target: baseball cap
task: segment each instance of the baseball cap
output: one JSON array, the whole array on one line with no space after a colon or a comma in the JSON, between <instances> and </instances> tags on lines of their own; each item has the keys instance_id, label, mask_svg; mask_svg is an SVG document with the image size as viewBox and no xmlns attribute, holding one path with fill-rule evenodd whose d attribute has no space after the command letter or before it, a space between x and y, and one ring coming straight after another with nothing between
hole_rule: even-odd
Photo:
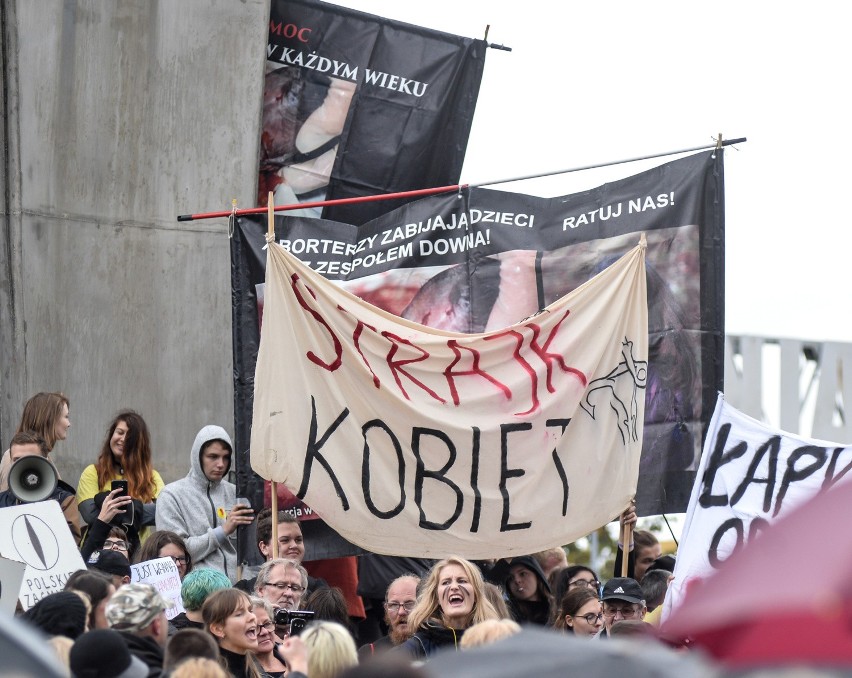
<instances>
[{"instance_id":1,"label":"baseball cap","mask_svg":"<svg viewBox=\"0 0 852 678\"><path fill-rule=\"evenodd\" d=\"M122 553L108 549L92 552L87 564L90 569L96 569L111 575L124 576L131 577L131 570L129 561Z\"/></svg>"},{"instance_id":2,"label":"baseball cap","mask_svg":"<svg viewBox=\"0 0 852 678\"><path fill-rule=\"evenodd\" d=\"M644 596L641 587L637 581L631 578L623 577L616 577L607 581L603 589L602 600L604 601L612 599L621 600L632 603L644 603Z\"/></svg>"},{"instance_id":3,"label":"baseball cap","mask_svg":"<svg viewBox=\"0 0 852 678\"><path fill-rule=\"evenodd\" d=\"M110 627L117 630L134 631L140 630L146 627L162 612L173 607L173 602L163 597L152 585L139 583L131 583L120 587L111 598L105 609L105 615Z\"/></svg>"},{"instance_id":4,"label":"baseball cap","mask_svg":"<svg viewBox=\"0 0 852 678\"><path fill-rule=\"evenodd\" d=\"M72 674L78 678L147 678L149 669L142 661L131 654L123 638L115 631L107 629L96 629L81 635L70 649L69 661Z\"/></svg>"}]
</instances>

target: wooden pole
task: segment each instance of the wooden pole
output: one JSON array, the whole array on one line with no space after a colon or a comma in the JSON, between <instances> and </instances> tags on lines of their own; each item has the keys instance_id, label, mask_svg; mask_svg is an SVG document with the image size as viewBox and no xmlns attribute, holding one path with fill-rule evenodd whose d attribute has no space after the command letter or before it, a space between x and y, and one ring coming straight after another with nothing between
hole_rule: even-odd
<instances>
[{"instance_id":1,"label":"wooden pole","mask_svg":"<svg viewBox=\"0 0 852 678\"><path fill-rule=\"evenodd\" d=\"M278 514L277 485L276 481L271 480L271 504L272 520L271 524L272 530L272 541L271 548L272 558L277 559L279 554L278 529L278 522L277 518ZM268 240L274 241L274 221L275 217L274 196L272 190L268 194Z\"/></svg>"},{"instance_id":2,"label":"wooden pole","mask_svg":"<svg viewBox=\"0 0 852 678\"><path fill-rule=\"evenodd\" d=\"M630 552L630 545L633 540L633 523L625 523L623 526L621 537L622 550L621 577L628 577L628 560Z\"/></svg>"}]
</instances>

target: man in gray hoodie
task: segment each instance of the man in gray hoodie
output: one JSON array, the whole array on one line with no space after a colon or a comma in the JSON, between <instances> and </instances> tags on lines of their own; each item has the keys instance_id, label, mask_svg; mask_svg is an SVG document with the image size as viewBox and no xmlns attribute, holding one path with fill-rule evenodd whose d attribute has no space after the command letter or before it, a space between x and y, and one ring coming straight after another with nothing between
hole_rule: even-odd
<instances>
[{"instance_id":1,"label":"man in gray hoodie","mask_svg":"<svg viewBox=\"0 0 852 678\"><path fill-rule=\"evenodd\" d=\"M236 487L226 479L232 460L232 442L227 432L219 426L209 425L201 429L195 439L190 455L190 470L186 477L167 485L161 492L157 500L156 515L157 530L172 530L184 540L195 567L210 567L223 571L234 583L237 578L236 527L252 523L253 515L252 507L236 504Z\"/></svg>"}]
</instances>

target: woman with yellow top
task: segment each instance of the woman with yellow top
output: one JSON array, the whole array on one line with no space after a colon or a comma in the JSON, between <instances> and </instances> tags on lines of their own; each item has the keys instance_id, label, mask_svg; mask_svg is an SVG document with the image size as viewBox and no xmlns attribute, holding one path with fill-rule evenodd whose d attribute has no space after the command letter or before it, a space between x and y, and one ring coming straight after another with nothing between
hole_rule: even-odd
<instances>
[{"instance_id":1,"label":"woman with yellow top","mask_svg":"<svg viewBox=\"0 0 852 678\"><path fill-rule=\"evenodd\" d=\"M101 533L108 534L111 524L123 526L127 530L131 545L131 556L135 545L144 541L155 523L155 500L164 486L161 476L153 467L149 431L144 419L135 411L125 410L118 413L111 423L96 463L85 467L78 484L77 497L80 513L90 529L87 538L99 539ZM104 503L113 500L112 483L115 479L127 481L127 491L132 500L122 511L105 510Z\"/></svg>"}]
</instances>

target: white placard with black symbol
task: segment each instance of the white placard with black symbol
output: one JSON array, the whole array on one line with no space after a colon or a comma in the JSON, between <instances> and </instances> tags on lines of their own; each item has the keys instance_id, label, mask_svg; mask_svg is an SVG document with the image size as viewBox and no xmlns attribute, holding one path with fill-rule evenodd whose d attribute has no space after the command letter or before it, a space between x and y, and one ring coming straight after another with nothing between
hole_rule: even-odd
<instances>
[{"instance_id":1,"label":"white placard with black symbol","mask_svg":"<svg viewBox=\"0 0 852 678\"><path fill-rule=\"evenodd\" d=\"M58 502L49 500L42 502L27 504L0 509L0 555L8 559L24 563L26 567L19 591L18 598L25 611L45 596L62 590L69 576L85 566ZM7 583L4 575L3 584Z\"/></svg>"}]
</instances>

